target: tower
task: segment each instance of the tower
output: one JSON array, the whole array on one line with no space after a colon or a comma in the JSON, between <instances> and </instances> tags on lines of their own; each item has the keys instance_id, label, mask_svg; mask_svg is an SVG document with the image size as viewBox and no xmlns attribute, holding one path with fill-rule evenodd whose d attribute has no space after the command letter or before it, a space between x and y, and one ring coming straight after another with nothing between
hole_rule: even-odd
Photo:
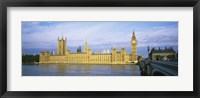
<instances>
[{"instance_id":1,"label":"tower","mask_svg":"<svg viewBox=\"0 0 200 98\"><path fill-rule=\"evenodd\" d=\"M77 49L77 53L81 53L81 47L80 45Z\"/></svg>"},{"instance_id":2,"label":"tower","mask_svg":"<svg viewBox=\"0 0 200 98\"><path fill-rule=\"evenodd\" d=\"M112 48L112 56L111 54L112 60L111 58L112 62L112 63L116 63L117 61L117 48Z\"/></svg>"},{"instance_id":3,"label":"tower","mask_svg":"<svg viewBox=\"0 0 200 98\"><path fill-rule=\"evenodd\" d=\"M126 49L125 48L121 48L121 61L124 62L126 61Z\"/></svg>"},{"instance_id":4,"label":"tower","mask_svg":"<svg viewBox=\"0 0 200 98\"><path fill-rule=\"evenodd\" d=\"M147 48L148 52L148 59L149 57L150 51L150 47L148 46Z\"/></svg>"},{"instance_id":5,"label":"tower","mask_svg":"<svg viewBox=\"0 0 200 98\"><path fill-rule=\"evenodd\" d=\"M65 55L66 45L66 37L64 40L63 35L61 39L60 40L58 36L58 42L57 51L57 55Z\"/></svg>"},{"instance_id":6,"label":"tower","mask_svg":"<svg viewBox=\"0 0 200 98\"><path fill-rule=\"evenodd\" d=\"M88 46L87 42L85 42L84 47L84 52L87 53L88 51Z\"/></svg>"},{"instance_id":7,"label":"tower","mask_svg":"<svg viewBox=\"0 0 200 98\"><path fill-rule=\"evenodd\" d=\"M133 32L132 39L131 38L132 50L132 60L133 62L137 62L137 42L134 30Z\"/></svg>"}]
</instances>

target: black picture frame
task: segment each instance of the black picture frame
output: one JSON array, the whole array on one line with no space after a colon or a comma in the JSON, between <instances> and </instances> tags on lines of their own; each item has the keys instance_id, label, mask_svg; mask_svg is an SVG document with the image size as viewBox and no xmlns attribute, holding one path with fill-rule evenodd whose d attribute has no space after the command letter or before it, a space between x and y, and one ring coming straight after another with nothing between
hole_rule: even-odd
<instances>
[{"instance_id":1,"label":"black picture frame","mask_svg":"<svg viewBox=\"0 0 200 98\"><path fill-rule=\"evenodd\" d=\"M37 97L42 98L63 98L67 97L72 98L80 98L84 97L87 98L91 98L95 97L96 98L100 97L107 98L143 98L195 98L199 98L199 85L200 68L199 65L200 60L198 60L200 55L199 53L200 41L199 43L200 33L199 35L200 27L200 0L1 0L0 3L0 38L0 74L0 96L3 98L33 98ZM194 57L193 64L194 67L193 72L194 81L193 86L193 91L108 91L110 92L102 91L68 91L64 92L56 91L35 91L37 92L29 91L7 91L7 36L7 7L193 7L193 47L194 52L193 59Z\"/></svg>"}]
</instances>

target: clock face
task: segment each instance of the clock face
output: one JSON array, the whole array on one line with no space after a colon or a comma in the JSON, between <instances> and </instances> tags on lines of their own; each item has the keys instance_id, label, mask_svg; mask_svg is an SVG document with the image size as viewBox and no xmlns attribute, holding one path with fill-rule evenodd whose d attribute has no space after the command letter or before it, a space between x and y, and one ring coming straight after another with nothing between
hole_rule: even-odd
<instances>
[{"instance_id":1,"label":"clock face","mask_svg":"<svg viewBox=\"0 0 200 98\"><path fill-rule=\"evenodd\" d=\"M133 40L132 43L133 43L137 42Z\"/></svg>"}]
</instances>

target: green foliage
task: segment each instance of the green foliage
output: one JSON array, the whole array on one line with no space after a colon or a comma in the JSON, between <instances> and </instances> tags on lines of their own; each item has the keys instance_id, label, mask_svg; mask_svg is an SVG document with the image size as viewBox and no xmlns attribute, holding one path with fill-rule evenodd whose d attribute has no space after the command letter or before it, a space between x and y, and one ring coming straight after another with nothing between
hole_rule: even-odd
<instances>
[{"instance_id":1,"label":"green foliage","mask_svg":"<svg viewBox=\"0 0 200 98\"><path fill-rule=\"evenodd\" d=\"M156 60L160 60L165 56L158 55L156 55Z\"/></svg>"},{"instance_id":2,"label":"green foliage","mask_svg":"<svg viewBox=\"0 0 200 98\"><path fill-rule=\"evenodd\" d=\"M143 60L143 57L139 55L140 56L137 56L138 61L141 62L139 61Z\"/></svg>"},{"instance_id":3,"label":"green foliage","mask_svg":"<svg viewBox=\"0 0 200 98\"><path fill-rule=\"evenodd\" d=\"M175 59L175 55L173 53L172 55L168 55L167 57L169 60L174 59Z\"/></svg>"},{"instance_id":4,"label":"green foliage","mask_svg":"<svg viewBox=\"0 0 200 98\"><path fill-rule=\"evenodd\" d=\"M22 63L30 63L39 62L39 55L22 55Z\"/></svg>"}]
</instances>

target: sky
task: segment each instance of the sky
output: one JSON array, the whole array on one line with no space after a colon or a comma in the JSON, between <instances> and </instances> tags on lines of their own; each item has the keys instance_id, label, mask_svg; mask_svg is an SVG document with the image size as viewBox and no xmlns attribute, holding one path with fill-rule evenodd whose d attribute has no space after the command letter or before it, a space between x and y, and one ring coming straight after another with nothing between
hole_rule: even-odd
<instances>
[{"instance_id":1,"label":"sky","mask_svg":"<svg viewBox=\"0 0 200 98\"><path fill-rule=\"evenodd\" d=\"M165 47L173 47L177 52L178 48L178 22L61 22L63 21L57 22L46 22L48 21L39 22L24 21L22 24L22 54L38 54L42 51L57 51L57 43L58 37L62 38L62 36L67 38L67 49L68 49L75 53L77 48L81 46L83 52L83 46L86 40L90 48L92 48L93 52L100 52L104 50L111 50L112 47L117 47L118 49L122 48L126 48L128 53L131 53L131 40L132 34L134 31L137 39L137 45L138 55L142 55L147 56L147 47L153 48L154 47L156 48L161 47L161 49Z\"/></svg>"}]
</instances>

